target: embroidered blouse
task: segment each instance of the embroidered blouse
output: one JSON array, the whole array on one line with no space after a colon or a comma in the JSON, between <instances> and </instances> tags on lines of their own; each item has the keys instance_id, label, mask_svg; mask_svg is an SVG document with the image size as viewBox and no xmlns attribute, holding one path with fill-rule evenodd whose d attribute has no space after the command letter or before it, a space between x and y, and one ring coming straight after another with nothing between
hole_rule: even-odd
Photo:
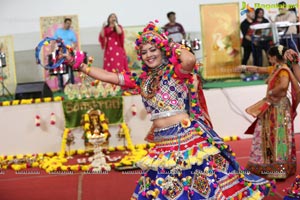
<instances>
[{"instance_id":1,"label":"embroidered blouse","mask_svg":"<svg viewBox=\"0 0 300 200\"><path fill-rule=\"evenodd\" d=\"M142 96L142 100L146 109L148 113L151 113L151 120L172 116L181 113L186 113L190 111L189 98L189 93L191 89L189 85L192 81L192 73L188 75L190 76L182 75L177 71L173 65L169 64L163 67L159 72L153 74L144 72L139 76L129 73L124 73L119 76L120 81L125 83L121 84L128 88L132 88L134 82L135 87L138 87L140 91ZM196 101L192 107L197 108L194 110L194 114L200 114L200 109ZM196 95L194 90L193 92L194 96Z\"/></svg>"}]
</instances>

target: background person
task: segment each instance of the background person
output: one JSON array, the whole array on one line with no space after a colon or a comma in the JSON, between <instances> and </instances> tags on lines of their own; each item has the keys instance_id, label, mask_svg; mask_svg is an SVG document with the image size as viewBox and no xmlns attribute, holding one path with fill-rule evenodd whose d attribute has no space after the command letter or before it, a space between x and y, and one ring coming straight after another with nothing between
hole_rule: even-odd
<instances>
[{"instance_id":1,"label":"background person","mask_svg":"<svg viewBox=\"0 0 300 200\"><path fill-rule=\"evenodd\" d=\"M186 34L184 29L182 25L181 24L176 22L176 13L172 11L168 13L167 12L167 17L169 21L164 27L164 31L167 32L168 32L168 37L172 39L173 41L177 43L181 43L183 39L187 38L186 37Z\"/></svg>"},{"instance_id":2,"label":"background person","mask_svg":"<svg viewBox=\"0 0 300 200\"><path fill-rule=\"evenodd\" d=\"M101 31L99 35L99 41L101 45L101 48L104 49L104 57L103 68L108 71L113 72L111 71L122 72L123 70L128 71L128 63L125 51L124 44L124 37L125 39L124 31L121 25L119 23L118 25L118 20L116 14L113 13L108 16L107 22L103 24Z\"/></svg>"},{"instance_id":3,"label":"background person","mask_svg":"<svg viewBox=\"0 0 300 200\"><path fill-rule=\"evenodd\" d=\"M77 49L77 40L75 32L71 29L72 21L72 19L70 18L65 18L64 20L63 27L56 30L53 37L56 39L60 38L61 39L63 40L64 45L69 46L75 50ZM73 68L69 66L65 66L68 68L69 81L73 84L75 83L74 74ZM64 85L63 74L59 73L57 74L58 78L58 82L59 88L62 92L64 88Z\"/></svg>"}]
</instances>

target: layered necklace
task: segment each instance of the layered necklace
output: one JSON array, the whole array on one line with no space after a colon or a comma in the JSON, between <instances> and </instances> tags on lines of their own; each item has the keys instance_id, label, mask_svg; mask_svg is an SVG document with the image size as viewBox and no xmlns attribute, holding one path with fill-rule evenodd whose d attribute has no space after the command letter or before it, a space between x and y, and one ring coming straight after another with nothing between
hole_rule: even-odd
<instances>
[{"instance_id":1,"label":"layered necklace","mask_svg":"<svg viewBox=\"0 0 300 200\"><path fill-rule=\"evenodd\" d=\"M147 69L149 70L147 74L149 76L142 80L141 89L141 93L142 97L149 99L153 97L156 94L158 86L159 86L159 81L160 81L163 74L164 69L165 65L163 64L153 69Z\"/></svg>"}]
</instances>

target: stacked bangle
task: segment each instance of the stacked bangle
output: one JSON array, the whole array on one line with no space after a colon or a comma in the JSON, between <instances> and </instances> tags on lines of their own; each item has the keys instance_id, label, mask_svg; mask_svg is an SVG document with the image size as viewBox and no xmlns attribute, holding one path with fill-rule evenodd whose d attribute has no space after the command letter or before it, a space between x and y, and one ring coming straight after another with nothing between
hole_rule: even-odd
<instances>
[{"instance_id":1,"label":"stacked bangle","mask_svg":"<svg viewBox=\"0 0 300 200\"><path fill-rule=\"evenodd\" d=\"M86 74L88 75L91 69L89 66L86 68Z\"/></svg>"},{"instance_id":2,"label":"stacked bangle","mask_svg":"<svg viewBox=\"0 0 300 200\"><path fill-rule=\"evenodd\" d=\"M119 73L118 74L119 84L120 86L124 86L125 84L125 79L123 74Z\"/></svg>"},{"instance_id":3,"label":"stacked bangle","mask_svg":"<svg viewBox=\"0 0 300 200\"><path fill-rule=\"evenodd\" d=\"M84 71L83 71L84 67L85 64L83 63L79 66L79 70L81 71L85 72L84 73L88 75L91 69L89 65L87 65L87 66Z\"/></svg>"},{"instance_id":4,"label":"stacked bangle","mask_svg":"<svg viewBox=\"0 0 300 200\"><path fill-rule=\"evenodd\" d=\"M241 65L241 72L246 72L247 70L247 66L245 65Z\"/></svg>"}]
</instances>

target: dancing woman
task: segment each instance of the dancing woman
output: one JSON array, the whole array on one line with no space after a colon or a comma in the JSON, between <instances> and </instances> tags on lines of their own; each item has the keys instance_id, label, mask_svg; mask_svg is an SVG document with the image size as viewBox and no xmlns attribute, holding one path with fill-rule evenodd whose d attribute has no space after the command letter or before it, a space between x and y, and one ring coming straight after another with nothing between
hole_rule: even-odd
<instances>
[{"instance_id":1,"label":"dancing woman","mask_svg":"<svg viewBox=\"0 0 300 200\"><path fill-rule=\"evenodd\" d=\"M271 47L268 52L268 58L272 66L268 67L244 66L240 66L240 70L256 73L270 73L269 77L267 80L268 87L267 88L266 96L263 100L251 107L251 108L247 111L257 117L253 124L247 129L246 134L253 134L253 138L249 161L246 168L250 171L260 176L265 176L269 179L285 179L296 172L296 154L294 136L294 129L293 122L296 115L296 109L300 99L300 91L297 79L294 74L287 65L284 58L288 52L286 48L281 45ZM288 97L288 90L291 83L291 103ZM292 64L294 69L299 68L298 61Z\"/></svg>"},{"instance_id":2,"label":"dancing woman","mask_svg":"<svg viewBox=\"0 0 300 200\"><path fill-rule=\"evenodd\" d=\"M272 186L269 181L249 173L245 173L235 160L233 152L212 129L205 106L201 88L197 89L194 85L195 61L195 56L180 45L172 42L154 22L150 22L139 35L136 41L136 50L143 64L143 73L138 76L129 72L113 73L95 67L91 67L85 64L80 64L80 70L90 76L99 80L121 85L126 88L135 88L139 89L146 109L151 115L153 126L146 139L156 144L154 148L150 149L148 154L136 164L145 172L140 178L131 199L240 199L244 198L255 199L261 199L268 194Z\"/></svg>"}]
</instances>

